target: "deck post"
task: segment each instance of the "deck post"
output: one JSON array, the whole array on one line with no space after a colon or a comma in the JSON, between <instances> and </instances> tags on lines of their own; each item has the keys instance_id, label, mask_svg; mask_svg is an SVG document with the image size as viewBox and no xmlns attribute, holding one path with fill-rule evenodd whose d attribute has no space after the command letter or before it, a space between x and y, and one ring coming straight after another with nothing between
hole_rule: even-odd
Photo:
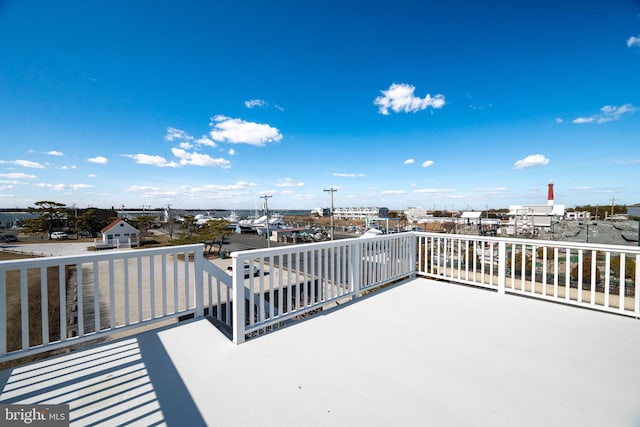
<instances>
[{"instance_id":1,"label":"deck post","mask_svg":"<svg viewBox=\"0 0 640 427\"><path fill-rule=\"evenodd\" d=\"M416 232L411 232L411 239L409 239L410 251L410 265L411 277L414 278L417 276L417 255L418 237Z\"/></svg>"},{"instance_id":2,"label":"deck post","mask_svg":"<svg viewBox=\"0 0 640 427\"><path fill-rule=\"evenodd\" d=\"M194 291L196 313L195 314L196 319L204 317L204 292L203 288L204 284L203 277L204 272L203 263L204 262L203 255L204 244L194 249L194 279L195 293Z\"/></svg>"},{"instance_id":3,"label":"deck post","mask_svg":"<svg viewBox=\"0 0 640 427\"><path fill-rule=\"evenodd\" d=\"M234 344L242 344L245 340L245 294L244 273L242 265L242 261L238 261L237 253L232 253L233 277L233 283L232 287L233 297L232 323L233 337Z\"/></svg>"},{"instance_id":4,"label":"deck post","mask_svg":"<svg viewBox=\"0 0 640 427\"><path fill-rule=\"evenodd\" d=\"M0 275L0 303L3 309L0 312L0 358L6 355L7 349L7 321L6 298L6 275L3 271Z\"/></svg>"},{"instance_id":5,"label":"deck post","mask_svg":"<svg viewBox=\"0 0 640 427\"><path fill-rule=\"evenodd\" d=\"M634 295L635 299L635 304L634 311L636 315L636 318L640 319L640 254L637 253L635 261L636 266L635 269L635 291Z\"/></svg>"},{"instance_id":6,"label":"deck post","mask_svg":"<svg viewBox=\"0 0 640 427\"><path fill-rule=\"evenodd\" d=\"M349 263L350 263L349 274L349 281L351 284L351 290L353 293L352 300L353 300L359 297L361 281L362 279L360 269L362 262L361 255L361 251L362 239L354 242L350 247L351 251Z\"/></svg>"},{"instance_id":7,"label":"deck post","mask_svg":"<svg viewBox=\"0 0 640 427\"><path fill-rule=\"evenodd\" d=\"M498 294L505 294L506 278L506 242L502 240L498 242Z\"/></svg>"}]
</instances>

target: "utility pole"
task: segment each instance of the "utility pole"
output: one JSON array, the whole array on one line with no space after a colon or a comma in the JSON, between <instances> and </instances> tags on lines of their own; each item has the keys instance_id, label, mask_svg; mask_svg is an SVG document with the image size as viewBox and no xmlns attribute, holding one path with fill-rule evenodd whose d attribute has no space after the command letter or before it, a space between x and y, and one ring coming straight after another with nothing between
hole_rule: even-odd
<instances>
[{"instance_id":1,"label":"utility pole","mask_svg":"<svg viewBox=\"0 0 640 427\"><path fill-rule=\"evenodd\" d=\"M611 216L614 216L615 197L612 197L611 208Z\"/></svg>"},{"instance_id":2,"label":"utility pole","mask_svg":"<svg viewBox=\"0 0 640 427\"><path fill-rule=\"evenodd\" d=\"M331 205L330 212L330 223L331 227L330 232L330 239L334 241L334 212L333 193L339 190L332 187L331 186L329 189L325 189L322 191L331 193L330 194Z\"/></svg>"},{"instance_id":3,"label":"utility pole","mask_svg":"<svg viewBox=\"0 0 640 427\"><path fill-rule=\"evenodd\" d=\"M259 197L263 199L264 199L265 212L266 218L266 231L267 243L267 247L270 248L270 242L269 219L268 202L268 198L269 198L273 197L270 195L265 194L265 195Z\"/></svg>"},{"instance_id":4,"label":"utility pole","mask_svg":"<svg viewBox=\"0 0 640 427\"><path fill-rule=\"evenodd\" d=\"M171 204L167 204L167 224L169 231L170 241L174 240L173 239L173 237L174 225L173 216L171 212Z\"/></svg>"}]
</instances>

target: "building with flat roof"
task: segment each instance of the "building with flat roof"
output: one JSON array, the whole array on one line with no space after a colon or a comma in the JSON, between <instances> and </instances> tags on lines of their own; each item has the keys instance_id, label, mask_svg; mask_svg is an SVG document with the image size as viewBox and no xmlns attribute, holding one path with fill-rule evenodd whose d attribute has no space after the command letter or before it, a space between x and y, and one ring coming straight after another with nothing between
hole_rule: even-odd
<instances>
[{"instance_id":1,"label":"building with flat roof","mask_svg":"<svg viewBox=\"0 0 640 427\"><path fill-rule=\"evenodd\" d=\"M334 218L339 219L364 219L374 217L385 218L389 216L389 209L385 207L341 207L337 208L334 208Z\"/></svg>"}]
</instances>

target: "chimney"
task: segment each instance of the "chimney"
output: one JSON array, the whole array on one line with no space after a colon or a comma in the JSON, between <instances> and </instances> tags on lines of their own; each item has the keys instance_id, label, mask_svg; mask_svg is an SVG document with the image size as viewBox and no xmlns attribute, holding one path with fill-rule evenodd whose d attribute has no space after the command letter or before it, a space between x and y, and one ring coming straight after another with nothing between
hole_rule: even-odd
<instances>
[{"instance_id":1,"label":"chimney","mask_svg":"<svg viewBox=\"0 0 640 427\"><path fill-rule=\"evenodd\" d=\"M549 182L548 187L548 197L547 204L551 206L554 205L554 197L553 186L553 182Z\"/></svg>"}]
</instances>

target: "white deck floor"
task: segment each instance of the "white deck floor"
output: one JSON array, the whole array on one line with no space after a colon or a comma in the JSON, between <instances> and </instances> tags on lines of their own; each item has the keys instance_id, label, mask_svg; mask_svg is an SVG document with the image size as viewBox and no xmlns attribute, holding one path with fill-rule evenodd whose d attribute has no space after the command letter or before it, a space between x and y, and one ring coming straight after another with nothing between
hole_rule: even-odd
<instances>
[{"instance_id":1,"label":"white deck floor","mask_svg":"<svg viewBox=\"0 0 640 427\"><path fill-rule=\"evenodd\" d=\"M179 426L213 425L220 426L326 426L397 426L412 425L463 426L640 426L640 320L421 279L416 279L326 314L236 346L204 319L149 332L0 373L1 403L70 403L73 425L100 423L149 425L157 423Z\"/></svg>"}]
</instances>

